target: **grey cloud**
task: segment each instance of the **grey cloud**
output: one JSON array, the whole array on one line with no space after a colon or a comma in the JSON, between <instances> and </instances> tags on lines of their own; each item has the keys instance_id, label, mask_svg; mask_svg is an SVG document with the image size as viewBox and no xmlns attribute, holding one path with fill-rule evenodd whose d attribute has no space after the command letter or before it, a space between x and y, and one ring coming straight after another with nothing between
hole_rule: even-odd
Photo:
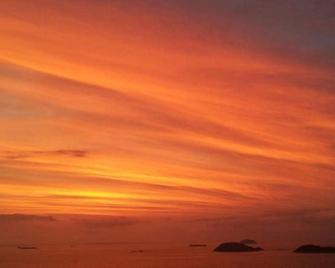
<instances>
[{"instance_id":1,"label":"grey cloud","mask_svg":"<svg viewBox=\"0 0 335 268\"><path fill-rule=\"evenodd\" d=\"M70 150L62 149L60 150L52 150L42 151L44 150L37 151L39 150L33 151L3 151L2 153L2 157L6 159L11 159L13 160L39 156L40 155L51 156L60 155L72 157L86 157L88 154L88 152L84 150Z\"/></svg>"},{"instance_id":2,"label":"grey cloud","mask_svg":"<svg viewBox=\"0 0 335 268\"><path fill-rule=\"evenodd\" d=\"M335 224L334 215L335 217L335 209L329 208L320 208L302 209L280 210L272 208L270 212L265 212L253 215L253 216L248 215L234 216L210 217L197 218L192 220L194 222L206 222L210 224L217 225L222 225L226 224L239 225L243 226L248 224L255 226L265 224L282 224L295 222L310 223L314 223Z\"/></svg>"},{"instance_id":3,"label":"grey cloud","mask_svg":"<svg viewBox=\"0 0 335 268\"><path fill-rule=\"evenodd\" d=\"M55 221L57 220L52 216L35 215L27 214L0 214L0 222L14 222L33 221L42 221L46 222Z\"/></svg>"},{"instance_id":4,"label":"grey cloud","mask_svg":"<svg viewBox=\"0 0 335 268\"><path fill-rule=\"evenodd\" d=\"M123 227L137 224L138 220L132 218L122 217L109 217L105 218L100 218L96 219L86 218L72 219L72 220L75 224L79 224L82 225L87 228L92 229L102 229L100 228L106 229L118 227Z\"/></svg>"}]
</instances>

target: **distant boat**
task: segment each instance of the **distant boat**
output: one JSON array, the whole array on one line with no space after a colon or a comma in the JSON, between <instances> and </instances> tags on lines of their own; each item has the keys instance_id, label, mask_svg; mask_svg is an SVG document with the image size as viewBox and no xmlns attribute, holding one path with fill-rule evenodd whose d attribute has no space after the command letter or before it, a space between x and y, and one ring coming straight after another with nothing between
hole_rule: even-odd
<instances>
[{"instance_id":1,"label":"distant boat","mask_svg":"<svg viewBox=\"0 0 335 268\"><path fill-rule=\"evenodd\" d=\"M32 250L37 249L37 247L31 246L19 246L16 248L24 250Z\"/></svg>"},{"instance_id":2,"label":"distant boat","mask_svg":"<svg viewBox=\"0 0 335 268\"><path fill-rule=\"evenodd\" d=\"M189 244L189 247L207 247L207 244Z\"/></svg>"}]
</instances>

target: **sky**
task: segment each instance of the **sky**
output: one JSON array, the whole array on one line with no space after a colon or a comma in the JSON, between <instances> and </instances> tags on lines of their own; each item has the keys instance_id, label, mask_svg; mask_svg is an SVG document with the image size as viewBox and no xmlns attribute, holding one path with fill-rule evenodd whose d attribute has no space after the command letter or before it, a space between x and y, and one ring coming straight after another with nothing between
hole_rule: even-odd
<instances>
[{"instance_id":1,"label":"sky","mask_svg":"<svg viewBox=\"0 0 335 268\"><path fill-rule=\"evenodd\" d=\"M335 0L316 1L212 0L129 1L49 0L2 0L0 4L0 229L0 243L15 243L35 241L205 241L251 238L273 245L304 242L335 243L334 236L329 235L335 224Z\"/></svg>"}]
</instances>

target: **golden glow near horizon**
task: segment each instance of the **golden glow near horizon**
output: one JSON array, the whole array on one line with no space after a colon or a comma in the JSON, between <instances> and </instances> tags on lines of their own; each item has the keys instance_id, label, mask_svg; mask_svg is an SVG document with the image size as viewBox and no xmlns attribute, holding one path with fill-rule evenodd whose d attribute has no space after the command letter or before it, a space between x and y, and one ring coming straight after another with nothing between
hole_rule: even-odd
<instances>
[{"instance_id":1,"label":"golden glow near horizon","mask_svg":"<svg viewBox=\"0 0 335 268\"><path fill-rule=\"evenodd\" d=\"M226 14L220 22L205 12L197 19L193 13L167 5L132 4L120 1L95 4L86 0L77 6L75 1L0 1L0 35L0 213L50 214L55 213L73 214L136 215L181 215L230 216L257 211L302 209L326 209L334 206L335 116L334 66L294 51L264 37L260 28L258 32L245 32L243 21L229 24L234 18Z\"/></svg>"}]
</instances>

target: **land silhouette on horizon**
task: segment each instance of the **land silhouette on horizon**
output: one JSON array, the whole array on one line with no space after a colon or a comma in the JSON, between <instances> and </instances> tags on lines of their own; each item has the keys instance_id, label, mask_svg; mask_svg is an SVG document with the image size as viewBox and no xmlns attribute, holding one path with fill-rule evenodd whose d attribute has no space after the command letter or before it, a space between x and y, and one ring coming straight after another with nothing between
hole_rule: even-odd
<instances>
[{"instance_id":1,"label":"land silhouette on horizon","mask_svg":"<svg viewBox=\"0 0 335 268\"><path fill-rule=\"evenodd\" d=\"M240 243L248 245L251 244L256 244L258 243L254 240L250 239L244 239L240 241Z\"/></svg>"},{"instance_id":2,"label":"land silhouette on horizon","mask_svg":"<svg viewBox=\"0 0 335 268\"><path fill-rule=\"evenodd\" d=\"M303 245L294 250L295 253L306 253L304 254L313 253L335 253L335 247L327 246L321 246L309 244L307 245Z\"/></svg>"},{"instance_id":3,"label":"land silhouette on horizon","mask_svg":"<svg viewBox=\"0 0 335 268\"><path fill-rule=\"evenodd\" d=\"M221 244L214 249L215 252L252 252L263 251L263 249L259 247L251 247L245 244L237 242L226 242Z\"/></svg>"}]
</instances>

